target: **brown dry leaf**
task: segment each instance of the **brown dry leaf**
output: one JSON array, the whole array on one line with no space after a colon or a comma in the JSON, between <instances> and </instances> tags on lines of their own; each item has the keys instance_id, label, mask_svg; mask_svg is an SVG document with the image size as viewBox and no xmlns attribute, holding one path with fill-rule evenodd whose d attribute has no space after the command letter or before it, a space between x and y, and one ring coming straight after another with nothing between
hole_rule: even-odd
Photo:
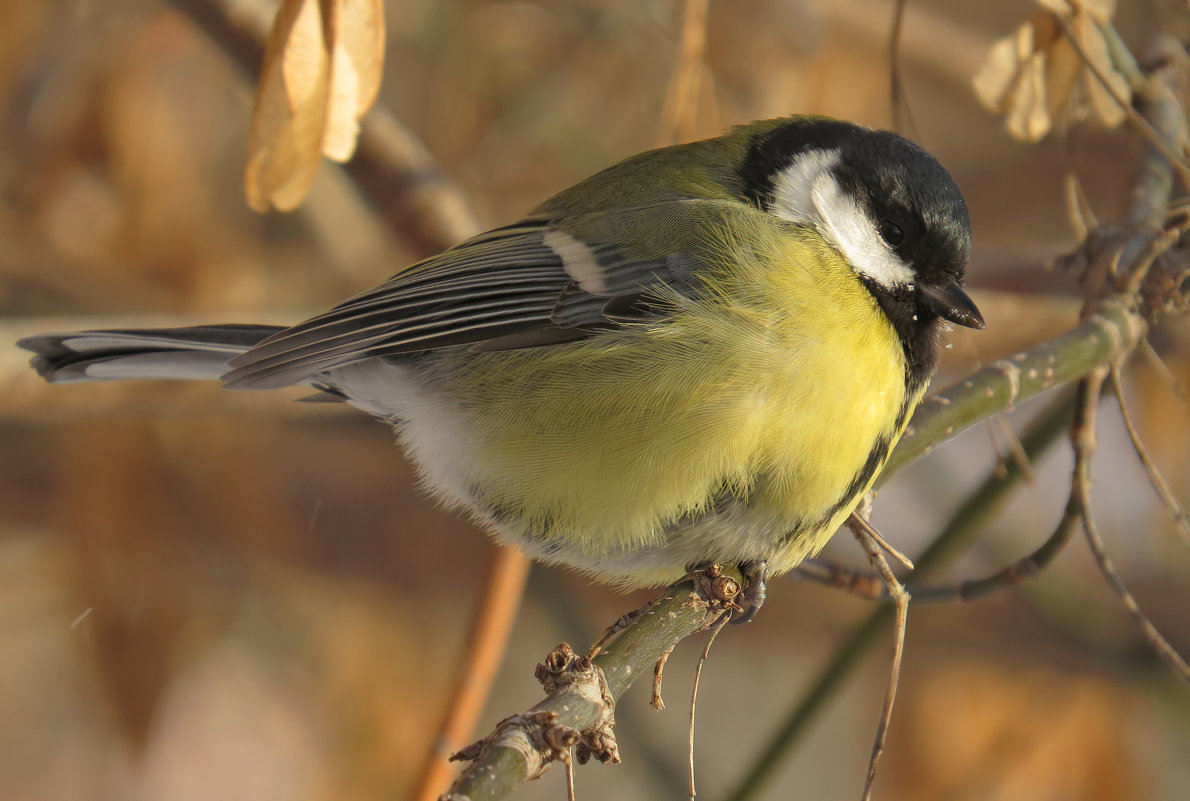
<instances>
[{"instance_id":1,"label":"brown dry leaf","mask_svg":"<svg viewBox=\"0 0 1190 801\"><path fill-rule=\"evenodd\" d=\"M1130 90L1126 80L1114 67L1101 26L1108 25L1115 9L1114 0L1036 0L1042 8L1033 14L1011 35L996 42L972 82L977 98L990 110L1004 115L1006 128L1012 137L1029 142L1040 141L1052 128L1054 119L1069 110L1079 117L1089 112L1107 127L1115 127L1123 121L1125 112L1095 76L1063 31L1061 21L1065 21L1072 31L1085 58L1107 79L1116 95L1130 100Z\"/></svg>"},{"instance_id":2,"label":"brown dry leaf","mask_svg":"<svg viewBox=\"0 0 1190 801\"><path fill-rule=\"evenodd\" d=\"M376 99L382 74L384 35L382 0L284 0L270 33L253 114L245 176L245 191L250 207L263 213L272 206L282 211L296 209L309 190L323 155L342 162L352 156L358 134L358 121Z\"/></svg>"},{"instance_id":3,"label":"brown dry leaf","mask_svg":"<svg viewBox=\"0 0 1190 801\"><path fill-rule=\"evenodd\" d=\"M328 40L331 44L331 76L327 128L322 150L327 157L340 162L348 160L354 151L359 130L358 121L377 99L382 76L385 34L382 0L322 0L324 18L328 21Z\"/></svg>"}]
</instances>

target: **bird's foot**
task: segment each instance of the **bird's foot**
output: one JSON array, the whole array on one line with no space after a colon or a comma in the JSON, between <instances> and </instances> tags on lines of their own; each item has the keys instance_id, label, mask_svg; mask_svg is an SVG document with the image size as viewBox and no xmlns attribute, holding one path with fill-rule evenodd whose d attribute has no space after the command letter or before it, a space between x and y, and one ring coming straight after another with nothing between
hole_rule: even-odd
<instances>
[{"instance_id":1,"label":"bird's foot","mask_svg":"<svg viewBox=\"0 0 1190 801\"><path fill-rule=\"evenodd\" d=\"M762 560L740 563L740 569L745 581L740 604L742 611L738 614L734 614L730 622L734 625L744 624L751 621L764 603L766 598L767 563Z\"/></svg>"}]
</instances>

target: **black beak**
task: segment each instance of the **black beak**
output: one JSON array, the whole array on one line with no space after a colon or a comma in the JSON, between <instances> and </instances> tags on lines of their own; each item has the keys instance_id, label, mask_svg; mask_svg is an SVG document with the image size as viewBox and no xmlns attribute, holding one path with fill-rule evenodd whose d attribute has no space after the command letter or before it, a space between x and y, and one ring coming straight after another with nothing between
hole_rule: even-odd
<instances>
[{"instance_id":1,"label":"black beak","mask_svg":"<svg viewBox=\"0 0 1190 801\"><path fill-rule=\"evenodd\" d=\"M921 304L935 313L940 317L961 326L977 329L982 329L986 326L982 315L971 299L957 282L952 279L940 286L931 286L919 285Z\"/></svg>"}]
</instances>

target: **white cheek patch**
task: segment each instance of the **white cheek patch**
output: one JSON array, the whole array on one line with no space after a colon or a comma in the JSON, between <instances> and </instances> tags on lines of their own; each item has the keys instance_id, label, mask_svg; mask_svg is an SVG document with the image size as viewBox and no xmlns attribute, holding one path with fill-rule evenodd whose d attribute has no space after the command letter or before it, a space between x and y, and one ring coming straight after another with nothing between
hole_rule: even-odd
<instances>
[{"instance_id":1,"label":"white cheek patch","mask_svg":"<svg viewBox=\"0 0 1190 801\"><path fill-rule=\"evenodd\" d=\"M828 173L816 180L812 191L815 207L821 215L826 233L857 272L886 287L911 284L914 279L914 273L879 235L874 221L852 197L843 193L834 177Z\"/></svg>"},{"instance_id":2,"label":"white cheek patch","mask_svg":"<svg viewBox=\"0 0 1190 801\"><path fill-rule=\"evenodd\" d=\"M773 202L769 211L775 215L794 223L809 223L817 225L821 222L820 215L816 210L813 196L814 184L824 176L828 176L841 159L840 151L833 150L811 150L796 157L793 162L775 177Z\"/></svg>"},{"instance_id":3,"label":"white cheek patch","mask_svg":"<svg viewBox=\"0 0 1190 801\"><path fill-rule=\"evenodd\" d=\"M818 150L799 155L790 166L776 176L772 213L786 220L813 225L828 241L842 253L856 272L886 287L911 285L914 281L914 273L879 235L876 224L855 199L840 188L832 170L841 158L838 150Z\"/></svg>"}]
</instances>

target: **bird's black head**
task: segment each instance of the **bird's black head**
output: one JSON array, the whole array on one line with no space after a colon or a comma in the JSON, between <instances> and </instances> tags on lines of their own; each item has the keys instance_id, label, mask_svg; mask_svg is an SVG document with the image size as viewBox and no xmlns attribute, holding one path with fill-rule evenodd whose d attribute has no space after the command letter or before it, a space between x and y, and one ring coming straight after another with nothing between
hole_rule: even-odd
<instances>
[{"instance_id":1,"label":"bird's black head","mask_svg":"<svg viewBox=\"0 0 1190 801\"><path fill-rule=\"evenodd\" d=\"M961 287L970 247L970 225L966 205L954 180L941 164L917 145L896 134L822 117L795 117L752 137L740 171L745 197L767 211L789 221L813 226L829 243L839 250L875 297L900 335L912 372L925 376L932 371L940 319L975 328L984 327L981 314Z\"/></svg>"}]
</instances>

